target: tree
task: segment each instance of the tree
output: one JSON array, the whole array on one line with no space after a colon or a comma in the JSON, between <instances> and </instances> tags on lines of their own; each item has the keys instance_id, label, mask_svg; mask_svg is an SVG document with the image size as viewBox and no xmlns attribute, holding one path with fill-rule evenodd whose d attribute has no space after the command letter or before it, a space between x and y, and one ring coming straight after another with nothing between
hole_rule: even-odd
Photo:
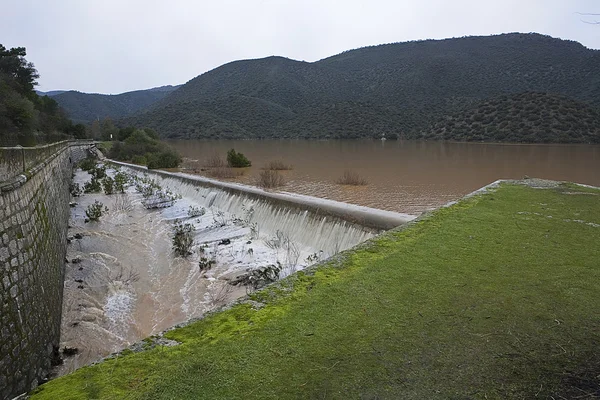
<instances>
[{"instance_id":1,"label":"tree","mask_svg":"<svg viewBox=\"0 0 600 400\"><path fill-rule=\"evenodd\" d=\"M119 132L119 129L115 127L114 123L112 121L109 117L107 117L103 120L101 128L101 134L102 140L107 141L112 140L116 140Z\"/></svg>"},{"instance_id":2,"label":"tree","mask_svg":"<svg viewBox=\"0 0 600 400\"><path fill-rule=\"evenodd\" d=\"M94 120L92 123L90 130L91 132L91 137L95 140L97 140L101 138L101 129L100 124L98 120Z\"/></svg>"},{"instance_id":3,"label":"tree","mask_svg":"<svg viewBox=\"0 0 600 400\"><path fill-rule=\"evenodd\" d=\"M83 139L87 138L87 131L85 125L81 124L75 124L77 125L73 125L68 129L67 133L73 136L73 138L78 139Z\"/></svg>"},{"instance_id":4,"label":"tree","mask_svg":"<svg viewBox=\"0 0 600 400\"><path fill-rule=\"evenodd\" d=\"M25 59L26 53L26 49L23 47L19 47L8 49L0 44L0 73L8 75L11 78L18 84L20 93L31 98L33 93L35 96L34 88L37 84L36 79L38 79L39 75L36 70L33 63L29 62Z\"/></svg>"},{"instance_id":5,"label":"tree","mask_svg":"<svg viewBox=\"0 0 600 400\"><path fill-rule=\"evenodd\" d=\"M71 132L73 125L55 100L47 96L39 97L33 88L37 85L36 79L40 77L33 64L25 59L26 51L24 47L19 47L8 49L0 43L0 138L5 145L11 145L20 144L26 146L32 146L41 141L50 142L68 138L66 134ZM81 135L81 128L75 128L76 135Z\"/></svg>"}]
</instances>

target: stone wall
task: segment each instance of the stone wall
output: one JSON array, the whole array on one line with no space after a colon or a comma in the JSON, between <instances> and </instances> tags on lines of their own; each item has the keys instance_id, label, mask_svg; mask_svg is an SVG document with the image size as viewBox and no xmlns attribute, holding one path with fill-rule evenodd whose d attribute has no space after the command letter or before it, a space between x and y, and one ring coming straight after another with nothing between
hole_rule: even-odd
<instances>
[{"instance_id":1,"label":"stone wall","mask_svg":"<svg viewBox=\"0 0 600 400\"><path fill-rule=\"evenodd\" d=\"M31 389L48 375L53 354L59 345L65 258L70 196L69 188L73 164L86 156L86 151L92 144L77 142L64 142L38 149L0 149L5 166L4 171L12 171L0 178L0 307L0 400L9 399ZM18 159L20 151L20 167L7 164L7 160Z\"/></svg>"}]
</instances>

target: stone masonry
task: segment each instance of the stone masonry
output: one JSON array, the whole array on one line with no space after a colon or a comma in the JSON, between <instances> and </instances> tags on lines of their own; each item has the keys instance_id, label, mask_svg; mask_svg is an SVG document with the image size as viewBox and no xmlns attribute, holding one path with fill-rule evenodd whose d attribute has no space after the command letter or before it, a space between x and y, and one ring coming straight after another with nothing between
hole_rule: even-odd
<instances>
[{"instance_id":1,"label":"stone masonry","mask_svg":"<svg viewBox=\"0 0 600 400\"><path fill-rule=\"evenodd\" d=\"M0 176L0 400L10 399L35 387L45 378L50 370L52 358L59 346L64 274L64 261L66 252L70 194L69 188L73 164L86 156L86 150L91 146L90 142L65 142L31 151L22 150L20 175ZM0 164L15 158L15 148L0 149ZM9 156L3 157L4 149ZM13 171L12 167L3 170Z\"/></svg>"}]
</instances>

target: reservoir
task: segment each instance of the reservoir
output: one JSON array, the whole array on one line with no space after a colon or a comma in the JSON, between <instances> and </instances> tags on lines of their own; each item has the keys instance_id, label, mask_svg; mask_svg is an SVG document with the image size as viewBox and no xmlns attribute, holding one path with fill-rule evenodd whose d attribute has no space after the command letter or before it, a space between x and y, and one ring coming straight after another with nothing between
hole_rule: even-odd
<instances>
[{"instance_id":1,"label":"reservoir","mask_svg":"<svg viewBox=\"0 0 600 400\"><path fill-rule=\"evenodd\" d=\"M498 179L520 179L526 176L600 186L600 145L550 145L459 143L418 141L342 140L315 141L301 140L249 140L245 141L205 140L172 140L168 142L185 157L196 160L199 175L207 174L203 167L207 160L217 154L224 160L228 150L232 148L245 154L253 166L243 170L243 175L227 180L247 184L254 184L262 168L271 161L281 161L292 166L293 170L281 171L287 184L277 190L297 193L409 214L415 214L441 206ZM354 186L342 185L335 183L348 169L367 181L368 185Z\"/></svg>"}]
</instances>

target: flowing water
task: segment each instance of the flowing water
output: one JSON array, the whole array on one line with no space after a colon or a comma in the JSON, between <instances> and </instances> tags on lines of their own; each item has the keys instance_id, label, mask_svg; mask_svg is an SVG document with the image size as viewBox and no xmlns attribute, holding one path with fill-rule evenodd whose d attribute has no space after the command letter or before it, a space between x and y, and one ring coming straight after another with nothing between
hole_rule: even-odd
<instances>
[{"instance_id":1,"label":"flowing water","mask_svg":"<svg viewBox=\"0 0 600 400\"><path fill-rule=\"evenodd\" d=\"M600 186L600 145L527 145L505 144L455 143L412 141L346 141L342 140L320 141L290 140L234 141L181 140L168 142L186 157L197 161L200 167L215 153L224 158L227 151L231 148L243 153L252 161L253 166L244 171L244 175L233 180L244 183L252 183L260 172L260 168L272 160L282 160L285 164L293 164L293 171L282 171L288 182L282 190L393 211L414 214L443 205L498 179L520 179L525 176L574 182ZM355 171L370 183L365 186L345 186L336 184L336 180L342 176L345 170Z\"/></svg>"},{"instance_id":2,"label":"flowing water","mask_svg":"<svg viewBox=\"0 0 600 400\"><path fill-rule=\"evenodd\" d=\"M249 269L280 264L282 277L373 237L377 231L330 217L325 217L295 208L285 208L259 198L186 183L178 178L151 176L147 178L181 197L171 207L147 210L144 206L144 198L132 185L122 194L85 194L74 199L69 228L70 242L68 247L60 347L77 348L77 356L66 358L65 363L54 371L56 375L65 374L151 335L161 332L179 323L197 317L246 293L246 288L228 283ZM195 245L189 258L176 257L172 249L172 230L176 220L192 225ZM97 222L86 222L86 208L98 200L109 209ZM91 178L87 172L78 170L73 181L82 186ZM201 271L199 263L214 260L211 270ZM141 173L125 168L125 172L142 177ZM197 210L194 216L189 213L191 206ZM110 176L116 171L108 170Z\"/></svg>"}]
</instances>

